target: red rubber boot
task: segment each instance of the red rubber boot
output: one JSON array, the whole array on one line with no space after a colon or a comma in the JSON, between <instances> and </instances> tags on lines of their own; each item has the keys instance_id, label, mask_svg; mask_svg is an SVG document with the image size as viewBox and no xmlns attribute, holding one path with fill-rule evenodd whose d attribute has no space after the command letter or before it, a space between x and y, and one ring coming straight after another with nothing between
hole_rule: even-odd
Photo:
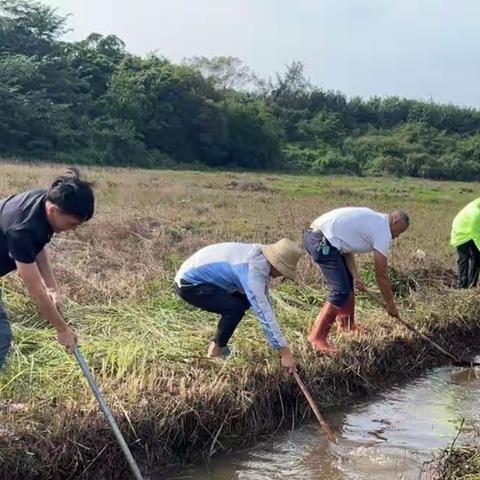
<instances>
[{"instance_id":1,"label":"red rubber boot","mask_svg":"<svg viewBox=\"0 0 480 480\"><path fill-rule=\"evenodd\" d=\"M354 332L360 334L365 334L366 332L363 328L359 327L355 322L355 295L353 291L348 298L344 306L341 307L337 315L337 319L339 322L338 330L341 332Z\"/></svg>"},{"instance_id":2,"label":"red rubber boot","mask_svg":"<svg viewBox=\"0 0 480 480\"><path fill-rule=\"evenodd\" d=\"M340 309L329 302L326 302L318 316L308 338L314 348L326 353L338 353L338 349L331 346L327 341L327 337Z\"/></svg>"}]
</instances>

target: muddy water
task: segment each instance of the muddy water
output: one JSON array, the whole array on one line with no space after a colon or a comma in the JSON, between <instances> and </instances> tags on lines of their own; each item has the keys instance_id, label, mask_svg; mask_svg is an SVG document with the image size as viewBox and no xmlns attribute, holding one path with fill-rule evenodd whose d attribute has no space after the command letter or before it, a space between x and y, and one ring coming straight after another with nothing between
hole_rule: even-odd
<instances>
[{"instance_id":1,"label":"muddy water","mask_svg":"<svg viewBox=\"0 0 480 480\"><path fill-rule=\"evenodd\" d=\"M463 418L465 422L459 439L469 439L475 428L480 429L480 370L445 367L434 370L408 384L395 386L377 397L345 409L325 413L338 438L338 445L328 443L315 425L309 425L273 437L248 450L227 456L211 459L209 466L197 466L156 476L155 480L185 480L189 479L202 480L274 480L336 480L349 479L388 480L428 478L423 463L431 459L432 452L450 444L455 437Z\"/></svg>"}]
</instances>

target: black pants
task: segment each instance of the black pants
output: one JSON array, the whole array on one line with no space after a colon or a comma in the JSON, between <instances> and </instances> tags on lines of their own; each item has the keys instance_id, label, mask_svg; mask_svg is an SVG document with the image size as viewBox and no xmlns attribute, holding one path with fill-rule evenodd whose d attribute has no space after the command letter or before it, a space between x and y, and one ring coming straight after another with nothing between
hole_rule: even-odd
<instances>
[{"instance_id":1,"label":"black pants","mask_svg":"<svg viewBox=\"0 0 480 480\"><path fill-rule=\"evenodd\" d=\"M457 253L458 257L457 261L458 269L458 288L471 288L477 286L480 268L480 252L472 239L471 240L461 245L457 246Z\"/></svg>"},{"instance_id":2,"label":"black pants","mask_svg":"<svg viewBox=\"0 0 480 480\"><path fill-rule=\"evenodd\" d=\"M218 346L223 347L227 344L245 313L250 307L250 303L245 295L238 292L230 293L223 289L212 284L204 284L196 285L185 283L180 287L176 286L176 291L179 296L188 303L207 311L221 314L221 318L217 326L216 334L213 340Z\"/></svg>"}]
</instances>

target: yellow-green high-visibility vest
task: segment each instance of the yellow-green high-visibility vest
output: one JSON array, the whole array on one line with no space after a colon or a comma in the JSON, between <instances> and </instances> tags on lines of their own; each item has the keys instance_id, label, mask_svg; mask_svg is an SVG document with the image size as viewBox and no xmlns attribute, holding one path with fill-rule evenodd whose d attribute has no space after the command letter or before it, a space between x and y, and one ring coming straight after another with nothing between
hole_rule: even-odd
<instances>
[{"instance_id":1,"label":"yellow-green high-visibility vest","mask_svg":"<svg viewBox=\"0 0 480 480\"><path fill-rule=\"evenodd\" d=\"M456 247L471 240L473 240L476 246L480 249L480 198L477 198L468 204L457 214L452 223L451 238L450 244Z\"/></svg>"}]
</instances>

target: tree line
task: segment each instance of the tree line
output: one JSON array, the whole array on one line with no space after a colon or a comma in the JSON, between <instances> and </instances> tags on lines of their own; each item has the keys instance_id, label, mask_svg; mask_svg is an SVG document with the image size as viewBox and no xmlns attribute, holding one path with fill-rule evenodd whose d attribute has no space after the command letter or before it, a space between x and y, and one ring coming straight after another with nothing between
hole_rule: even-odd
<instances>
[{"instance_id":1,"label":"tree line","mask_svg":"<svg viewBox=\"0 0 480 480\"><path fill-rule=\"evenodd\" d=\"M362 99L358 97L348 99L344 94L315 87L305 78L303 63L293 62L271 80L262 80L238 59L230 57L194 57L177 64L156 54L142 57L127 53L124 42L115 35L90 34L86 39L74 42L62 41L68 19L40 2L24 0L0 0L0 156L70 163L151 167L209 167L281 170L319 174L404 175L441 179L480 179L480 112L474 109L395 97Z\"/></svg>"}]
</instances>

